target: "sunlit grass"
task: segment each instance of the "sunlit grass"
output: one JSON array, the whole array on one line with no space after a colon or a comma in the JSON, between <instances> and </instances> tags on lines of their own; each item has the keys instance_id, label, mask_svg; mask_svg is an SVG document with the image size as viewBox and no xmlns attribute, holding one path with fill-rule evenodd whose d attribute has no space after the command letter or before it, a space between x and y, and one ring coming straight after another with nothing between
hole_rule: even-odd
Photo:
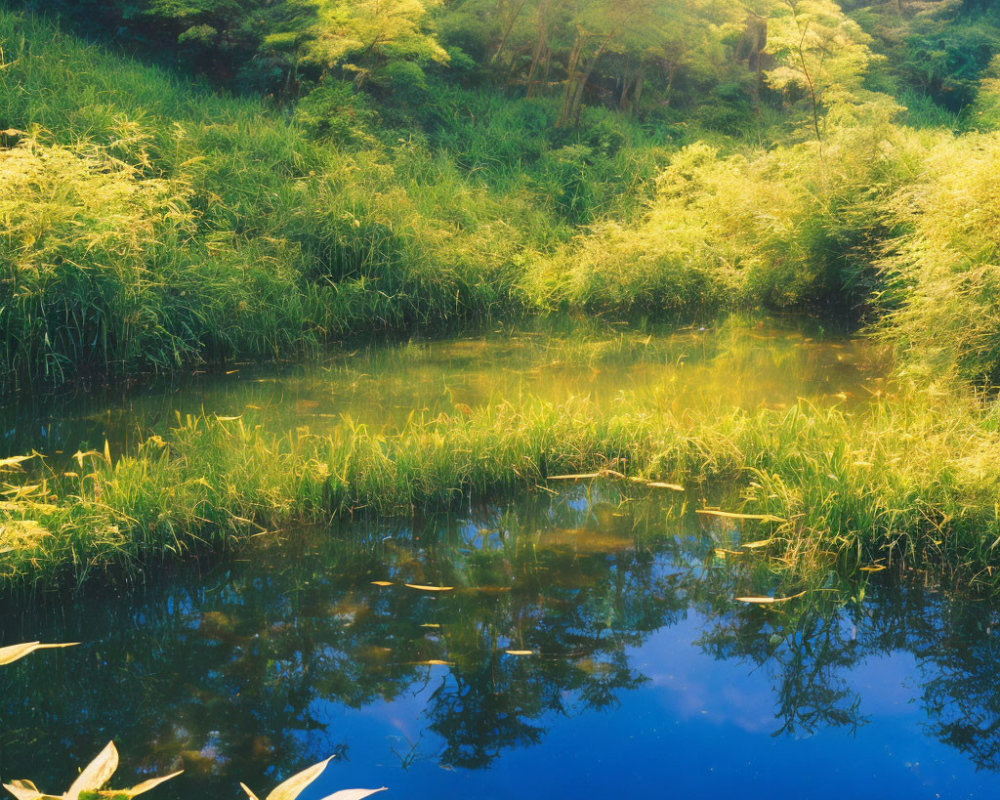
<instances>
[{"instance_id":1,"label":"sunlit grass","mask_svg":"<svg viewBox=\"0 0 1000 800\"><path fill-rule=\"evenodd\" d=\"M850 571L875 565L948 567L990 583L997 563L999 467L994 456L1000 440L971 401L915 395L904 402L884 402L857 412L800 405L790 410L670 413L624 399L614 411L599 410L588 402L493 404L467 413L412 420L396 433L385 434L348 422L320 436L303 428L284 434L269 432L252 411L239 418L188 417L164 439L152 437L133 454L80 453L81 468L54 475L8 476L0 518L0 548L6 548L0 578L8 588L82 581L105 572L138 569L201 549L225 547L265 531L359 515L407 516L422 510L455 509L517 491L559 486L551 476L606 471L601 479L620 480L633 491L646 491L641 482L680 484L687 494L668 493L698 509L723 485L738 500L721 511L767 517L740 523L749 541L769 539L769 546L748 552L791 576L831 565Z\"/></svg>"}]
</instances>

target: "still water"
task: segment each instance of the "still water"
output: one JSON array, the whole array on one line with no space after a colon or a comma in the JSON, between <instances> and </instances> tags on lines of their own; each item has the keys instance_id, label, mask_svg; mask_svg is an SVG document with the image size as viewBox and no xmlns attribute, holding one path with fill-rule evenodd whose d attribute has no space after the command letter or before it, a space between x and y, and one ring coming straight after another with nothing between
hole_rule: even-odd
<instances>
[{"instance_id":1,"label":"still water","mask_svg":"<svg viewBox=\"0 0 1000 800\"><path fill-rule=\"evenodd\" d=\"M378 429L396 429L412 415L459 413L499 399L515 403L530 397L556 402L585 397L607 408L625 394L641 398L643 402L681 412L686 408L787 407L801 398L820 403L856 404L884 390L884 363L864 341L829 335L809 321L763 322L734 318L717 326L673 331L627 329L619 326L561 320L508 330L487 331L477 337L365 347L304 365L256 368L236 365L220 373L191 375L176 383L156 382L127 391L80 390L45 399L35 398L0 409L0 454L22 454L35 450L50 456L101 447L107 438L116 453L176 422L177 415L212 413L235 416L249 409L281 432L303 425L318 433L343 423L344 418Z\"/></svg>"},{"instance_id":2,"label":"still water","mask_svg":"<svg viewBox=\"0 0 1000 800\"><path fill-rule=\"evenodd\" d=\"M995 798L1000 788L1000 616L993 606L877 575L866 586L841 583L778 606L747 605L734 598L767 590L756 571L712 556L714 547L733 545L734 528L697 519L690 508L655 497L626 497L597 482L448 516L271 533L226 560L159 568L140 584L36 601L0 601L0 645L33 640L82 642L77 648L41 652L0 671L0 779L28 778L55 794L112 738L123 753L117 786L183 767L185 775L148 796L162 799L241 798L240 780L263 794L282 778L333 753L338 757L302 798L313 800L347 787L388 785L387 798L792 797ZM865 345L805 327L734 321L717 329L666 333L594 327L493 332L469 339L368 348L307 366L233 370L120 395L80 393L3 410L0 456L38 449L54 458L108 440L123 449L186 413L237 414L251 405L264 410L274 428L335 426L345 418L391 430L413 414L457 413L497 399L587 397L612 405L624 392L670 408L787 406L801 397L817 403L857 404L886 389L878 359ZM451 588L432 593L405 584Z\"/></svg>"},{"instance_id":3,"label":"still water","mask_svg":"<svg viewBox=\"0 0 1000 800\"><path fill-rule=\"evenodd\" d=\"M869 584L864 601L852 600L853 586L770 607L744 605L733 599L756 589L749 576L710 555L733 531L704 527L679 510L651 501L624 502L608 488L595 487L403 526L373 525L263 537L238 559L203 570L191 564L120 595L91 594L75 601L0 611L2 640L83 641L79 647L36 654L0 672L0 770L4 779L28 777L56 792L112 737L124 755L120 784L183 766L187 773L154 793L160 798L239 798L238 780L263 788L332 753L338 756L305 798L314 800L344 787L388 785L387 798L775 797L986 798L1000 792L1000 642L998 613L987 605L955 600L918 586ZM436 594L407 587L406 583L454 587Z\"/></svg>"}]
</instances>

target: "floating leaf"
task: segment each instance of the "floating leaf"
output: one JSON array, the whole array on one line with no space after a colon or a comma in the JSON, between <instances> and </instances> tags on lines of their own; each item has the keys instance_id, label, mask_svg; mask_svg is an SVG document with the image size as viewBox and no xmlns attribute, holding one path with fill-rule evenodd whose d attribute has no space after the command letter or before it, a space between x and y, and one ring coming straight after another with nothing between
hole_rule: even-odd
<instances>
[{"instance_id":1,"label":"floating leaf","mask_svg":"<svg viewBox=\"0 0 1000 800\"><path fill-rule=\"evenodd\" d=\"M536 652L532 650L516 650L510 649L505 651L507 655L518 656L525 656L536 655Z\"/></svg>"},{"instance_id":2,"label":"floating leaf","mask_svg":"<svg viewBox=\"0 0 1000 800\"><path fill-rule=\"evenodd\" d=\"M113 775L119 764L119 757L113 741L109 743L83 771L73 783L65 795L66 800L79 800L80 793L98 791Z\"/></svg>"},{"instance_id":3,"label":"floating leaf","mask_svg":"<svg viewBox=\"0 0 1000 800\"><path fill-rule=\"evenodd\" d=\"M78 645L80 643L43 644L36 641L0 648L0 666L7 665L23 658L40 649L47 649L64 648Z\"/></svg>"},{"instance_id":4,"label":"floating leaf","mask_svg":"<svg viewBox=\"0 0 1000 800\"><path fill-rule=\"evenodd\" d=\"M405 584L406 587L422 591L433 592L441 592L452 591L455 587L447 586L435 586L411 584Z\"/></svg>"},{"instance_id":5,"label":"floating leaf","mask_svg":"<svg viewBox=\"0 0 1000 800\"><path fill-rule=\"evenodd\" d=\"M726 519L741 520L750 520L768 522L775 522L782 523L787 521L782 518L768 514L746 514L730 512L725 512L720 510L706 509L700 509L695 512L700 515L709 516Z\"/></svg>"},{"instance_id":6,"label":"floating leaf","mask_svg":"<svg viewBox=\"0 0 1000 800\"><path fill-rule=\"evenodd\" d=\"M549 476L547 480L554 481L563 481L591 479L598 478L602 476L600 472L594 472L592 473L569 474L563 475Z\"/></svg>"},{"instance_id":7,"label":"floating leaf","mask_svg":"<svg viewBox=\"0 0 1000 800\"><path fill-rule=\"evenodd\" d=\"M756 604L767 605L785 602L794 599L804 596L807 593L804 591L797 594L781 598L765 596L757 597L736 597L736 601L751 604Z\"/></svg>"},{"instance_id":8,"label":"floating leaf","mask_svg":"<svg viewBox=\"0 0 1000 800\"><path fill-rule=\"evenodd\" d=\"M387 787L381 787L376 789L352 789L342 790L326 797L322 800L361 800L379 792L385 791Z\"/></svg>"},{"instance_id":9,"label":"floating leaf","mask_svg":"<svg viewBox=\"0 0 1000 800\"><path fill-rule=\"evenodd\" d=\"M652 481L645 484L647 487L652 488L664 489L679 492L683 492L686 490L682 485L657 481Z\"/></svg>"},{"instance_id":10,"label":"floating leaf","mask_svg":"<svg viewBox=\"0 0 1000 800\"><path fill-rule=\"evenodd\" d=\"M371 581L371 584L377 586L382 587L386 587L394 585L392 581L384 581L378 580L380 581Z\"/></svg>"},{"instance_id":11,"label":"floating leaf","mask_svg":"<svg viewBox=\"0 0 1000 800\"><path fill-rule=\"evenodd\" d=\"M743 544L740 546L746 549L756 549L766 547L778 540L774 538L768 538L770 539L760 540Z\"/></svg>"},{"instance_id":12,"label":"floating leaf","mask_svg":"<svg viewBox=\"0 0 1000 800\"><path fill-rule=\"evenodd\" d=\"M333 757L332 757L313 765L283 782L268 795L265 800L295 800L324 770Z\"/></svg>"},{"instance_id":13,"label":"floating leaf","mask_svg":"<svg viewBox=\"0 0 1000 800\"><path fill-rule=\"evenodd\" d=\"M887 569L886 565L872 565L868 566L864 566L859 568L861 572L874 573L879 572Z\"/></svg>"},{"instance_id":14,"label":"floating leaf","mask_svg":"<svg viewBox=\"0 0 1000 800\"><path fill-rule=\"evenodd\" d=\"M424 623L419 626L423 628L428 628L437 629L441 628L441 625L437 623Z\"/></svg>"},{"instance_id":15,"label":"floating leaf","mask_svg":"<svg viewBox=\"0 0 1000 800\"><path fill-rule=\"evenodd\" d=\"M453 666L453 662L437 659L428 659L423 661L413 662L417 665L434 666Z\"/></svg>"}]
</instances>

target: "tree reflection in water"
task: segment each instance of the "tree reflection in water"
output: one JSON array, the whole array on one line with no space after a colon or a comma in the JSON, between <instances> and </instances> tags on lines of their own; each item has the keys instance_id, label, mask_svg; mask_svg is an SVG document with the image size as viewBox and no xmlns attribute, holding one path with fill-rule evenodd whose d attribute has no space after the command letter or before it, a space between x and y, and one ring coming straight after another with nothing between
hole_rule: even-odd
<instances>
[{"instance_id":1,"label":"tree reflection in water","mask_svg":"<svg viewBox=\"0 0 1000 800\"><path fill-rule=\"evenodd\" d=\"M777 607L738 604L733 597L761 590L757 572L710 557L719 533L656 502L623 504L597 491L587 501L575 493L484 511L467 519L433 519L406 528L364 527L297 534L280 543L262 538L254 549L205 574L190 566L122 594L13 605L0 613L0 643L36 639L86 642L75 652L59 652L0 671L0 774L29 774L48 785L72 779L72 766L112 736L142 760L139 771L185 766L176 797L241 780L266 785L276 765L297 766L336 751L349 759L351 731L331 724L331 708L359 709L415 695L425 698L423 729L416 738L400 737L394 750L403 768L424 757L448 768L487 768L507 750L540 744L553 718L613 707L646 680L634 657L653 633L690 618L700 621L698 645L706 655L766 671L774 687L774 735L806 735L831 726L854 730L867 722L851 672L868 657L903 650L917 658L927 733L967 754L982 769L1000 768L1000 697L994 677L1000 668L996 614L983 605L916 588L869 586L865 603L847 603L857 587L835 587ZM455 587L436 594L405 588L404 583Z\"/></svg>"}]
</instances>

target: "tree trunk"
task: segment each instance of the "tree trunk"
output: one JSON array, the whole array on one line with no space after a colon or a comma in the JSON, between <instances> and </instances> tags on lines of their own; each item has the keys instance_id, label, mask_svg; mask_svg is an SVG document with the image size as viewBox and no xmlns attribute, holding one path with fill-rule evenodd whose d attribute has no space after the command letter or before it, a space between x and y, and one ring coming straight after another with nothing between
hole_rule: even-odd
<instances>
[{"instance_id":1,"label":"tree trunk","mask_svg":"<svg viewBox=\"0 0 1000 800\"><path fill-rule=\"evenodd\" d=\"M547 58L548 44L548 26L546 16L546 12L548 4L547 0L543 0L539 5L537 13L537 37L532 57L532 61L526 81L526 91L528 98L536 95L536 76L543 57Z\"/></svg>"},{"instance_id":2,"label":"tree trunk","mask_svg":"<svg viewBox=\"0 0 1000 800\"><path fill-rule=\"evenodd\" d=\"M582 103L584 91L597 63L615 36L614 32L608 34L591 56L583 70L579 70L579 62L585 48L587 39L593 37L578 30L577 38L567 68L567 76L566 89L564 93L563 105L557 127L578 123L582 112Z\"/></svg>"},{"instance_id":3,"label":"tree trunk","mask_svg":"<svg viewBox=\"0 0 1000 800\"><path fill-rule=\"evenodd\" d=\"M491 64L496 63L499 59L506 45L508 39L516 22L524 8L526 4L527 0L519 0L506 26L500 41L490 61Z\"/></svg>"}]
</instances>

